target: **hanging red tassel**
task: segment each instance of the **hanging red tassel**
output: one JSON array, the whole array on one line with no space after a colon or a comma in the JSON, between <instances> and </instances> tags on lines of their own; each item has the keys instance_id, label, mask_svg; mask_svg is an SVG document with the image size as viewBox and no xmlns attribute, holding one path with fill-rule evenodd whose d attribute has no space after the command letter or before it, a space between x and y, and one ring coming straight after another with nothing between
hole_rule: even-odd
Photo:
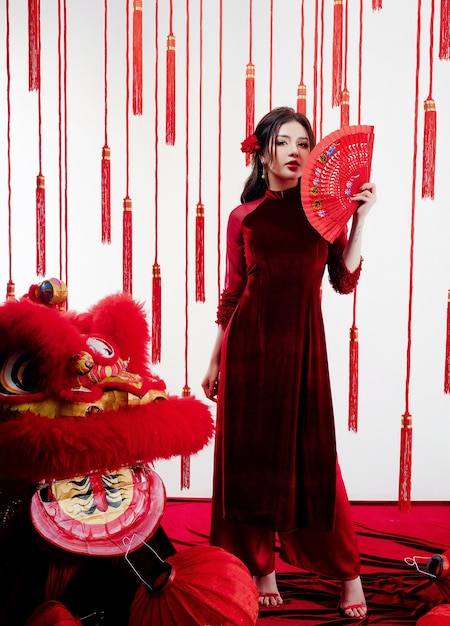
<instances>
[{"instance_id":1,"label":"hanging red tassel","mask_svg":"<svg viewBox=\"0 0 450 626\"><path fill-rule=\"evenodd\" d=\"M175 144L176 129L175 126L176 94L176 49L175 45L176 43L174 33L170 33L167 37L166 62L166 144L171 145Z\"/></svg>"},{"instance_id":2,"label":"hanging red tassel","mask_svg":"<svg viewBox=\"0 0 450 626\"><path fill-rule=\"evenodd\" d=\"M303 79L304 75L304 0L302 0L301 5L301 24L300 33L301 51L300 74L300 78L299 83L297 89L297 113L299 113L306 116L306 101L307 91L306 86Z\"/></svg>"},{"instance_id":3,"label":"hanging red tassel","mask_svg":"<svg viewBox=\"0 0 450 626\"><path fill-rule=\"evenodd\" d=\"M181 490L190 488L190 456L181 456L180 486ZM191 394L191 390L189 386L185 385L182 392L182 397L189 397Z\"/></svg>"},{"instance_id":4,"label":"hanging red tassel","mask_svg":"<svg viewBox=\"0 0 450 626\"><path fill-rule=\"evenodd\" d=\"M152 353L152 363L156 363L160 362L161 356L161 328L162 326L161 321L162 317L161 314L161 272L160 265L155 262L152 268L152 335L151 339Z\"/></svg>"},{"instance_id":5,"label":"hanging red tassel","mask_svg":"<svg viewBox=\"0 0 450 626\"><path fill-rule=\"evenodd\" d=\"M450 290L448 290L447 316L447 322L446 345L445 366L444 379L444 392L449 395L450 391Z\"/></svg>"},{"instance_id":6,"label":"hanging red tassel","mask_svg":"<svg viewBox=\"0 0 450 626\"><path fill-rule=\"evenodd\" d=\"M111 244L111 211L110 188L110 149L106 144L102 149L101 176L101 207L102 211L101 216L101 234L102 232L101 240L103 244Z\"/></svg>"},{"instance_id":7,"label":"hanging red tassel","mask_svg":"<svg viewBox=\"0 0 450 626\"><path fill-rule=\"evenodd\" d=\"M196 207L196 302L205 302L205 288L204 253L204 206L200 201Z\"/></svg>"},{"instance_id":8,"label":"hanging red tassel","mask_svg":"<svg viewBox=\"0 0 450 626\"><path fill-rule=\"evenodd\" d=\"M6 299L7 300L16 300L15 295L15 285L13 281L9 280L7 284Z\"/></svg>"},{"instance_id":9,"label":"hanging red tassel","mask_svg":"<svg viewBox=\"0 0 450 626\"><path fill-rule=\"evenodd\" d=\"M350 92L346 89L344 89L341 94L341 105L340 103L341 111L341 127L349 126L350 122Z\"/></svg>"},{"instance_id":10,"label":"hanging red tassel","mask_svg":"<svg viewBox=\"0 0 450 626\"><path fill-rule=\"evenodd\" d=\"M143 74L142 51L142 0L133 0L133 115L142 115L143 111Z\"/></svg>"},{"instance_id":11,"label":"hanging red tassel","mask_svg":"<svg viewBox=\"0 0 450 626\"><path fill-rule=\"evenodd\" d=\"M432 97L433 80L434 48L434 24L435 2L432 0L431 4L430 25L429 65L429 94L427 99L424 103L424 124L423 147L422 180L422 198L429 198L434 199L435 167L436 153L436 127L437 118L435 102Z\"/></svg>"},{"instance_id":12,"label":"hanging red tassel","mask_svg":"<svg viewBox=\"0 0 450 626\"><path fill-rule=\"evenodd\" d=\"M435 103L433 99L429 98L424 103L425 114L424 125L423 154L422 185L422 198L429 198L434 199L435 168L436 150L436 120L437 120Z\"/></svg>"},{"instance_id":13,"label":"hanging red tassel","mask_svg":"<svg viewBox=\"0 0 450 626\"><path fill-rule=\"evenodd\" d=\"M343 4L342 0L334 0L333 31L333 43L332 66L332 107L339 106L342 86L342 68L343 46Z\"/></svg>"},{"instance_id":14,"label":"hanging red tassel","mask_svg":"<svg viewBox=\"0 0 450 626\"><path fill-rule=\"evenodd\" d=\"M246 67L246 137L252 134L254 129L255 113L255 66L250 62ZM246 153L246 165L249 165L251 156L249 153Z\"/></svg>"},{"instance_id":15,"label":"hanging red tassel","mask_svg":"<svg viewBox=\"0 0 450 626\"><path fill-rule=\"evenodd\" d=\"M297 113L304 115L306 115L306 100L307 92L306 85L302 83L300 83L297 88L297 109L296 107Z\"/></svg>"},{"instance_id":16,"label":"hanging red tassel","mask_svg":"<svg viewBox=\"0 0 450 626\"><path fill-rule=\"evenodd\" d=\"M123 199L123 292L132 295L132 200L128 196Z\"/></svg>"},{"instance_id":17,"label":"hanging red tassel","mask_svg":"<svg viewBox=\"0 0 450 626\"><path fill-rule=\"evenodd\" d=\"M444 60L450 60L450 0L441 0L440 13L440 36L439 55L439 59Z\"/></svg>"},{"instance_id":18,"label":"hanging red tassel","mask_svg":"<svg viewBox=\"0 0 450 626\"><path fill-rule=\"evenodd\" d=\"M39 0L28 0L28 25L29 47L29 91L35 91L39 90L40 84L40 11Z\"/></svg>"},{"instance_id":19,"label":"hanging red tassel","mask_svg":"<svg viewBox=\"0 0 450 626\"><path fill-rule=\"evenodd\" d=\"M399 510L403 512L408 512L410 508L411 498L412 461L412 417L409 413L405 413L402 417L401 438L400 461L399 486Z\"/></svg>"},{"instance_id":20,"label":"hanging red tassel","mask_svg":"<svg viewBox=\"0 0 450 626\"><path fill-rule=\"evenodd\" d=\"M381 10L382 8L382 0L372 0L372 8L374 11L377 10Z\"/></svg>"},{"instance_id":21,"label":"hanging red tassel","mask_svg":"<svg viewBox=\"0 0 450 626\"><path fill-rule=\"evenodd\" d=\"M46 272L45 236L45 178L41 173L37 176L36 193L36 275L44 276Z\"/></svg>"},{"instance_id":22,"label":"hanging red tassel","mask_svg":"<svg viewBox=\"0 0 450 626\"><path fill-rule=\"evenodd\" d=\"M359 357L358 329L354 324L350 329L349 358L349 403L348 426L348 431L357 432L358 428L358 379Z\"/></svg>"}]
</instances>

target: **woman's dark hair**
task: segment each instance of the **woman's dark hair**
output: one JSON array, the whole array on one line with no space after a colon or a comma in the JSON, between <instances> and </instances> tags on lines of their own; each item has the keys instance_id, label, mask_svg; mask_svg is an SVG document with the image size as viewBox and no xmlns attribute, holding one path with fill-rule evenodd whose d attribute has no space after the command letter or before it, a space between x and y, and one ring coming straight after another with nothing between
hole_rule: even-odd
<instances>
[{"instance_id":1,"label":"woman's dark hair","mask_svg":"<svg viewBox=\"0 0 450 626\"><path fill-rule=\"evenodd\" d=\"M261 154L272 154L275 145L274 141L281 125L293 121L299 122L307 131L311 149L314 147L315 143L314 135L309 121L303 114L297 113L292 107L279 107L273 109L260 120L255 129L254 134L257 136L260 147L256 152L252 154L252 170L244 185L243 191L241 195L241 202L243 203L252 201L261 197L266 193L267 185L263 170L263 166L260 160Z\"/></svg>"}]
</instances>

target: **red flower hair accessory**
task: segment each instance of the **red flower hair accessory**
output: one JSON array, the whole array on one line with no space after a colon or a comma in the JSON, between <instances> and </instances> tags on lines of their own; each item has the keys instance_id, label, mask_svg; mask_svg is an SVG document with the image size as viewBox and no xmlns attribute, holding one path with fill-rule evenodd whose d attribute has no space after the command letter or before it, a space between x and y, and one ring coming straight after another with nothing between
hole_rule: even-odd
<instances>
[{"instance_id":1,"label":"red flower hair accessory","mask_svg":"<svg viewBox=\"0 0 450 626\"><path fill-rule=\"evenodd\" d=\"M252 154L261 148L258 138L255 134L250 134L241 144L241 150L243 153Z\"/></svg>"}]
</instances>

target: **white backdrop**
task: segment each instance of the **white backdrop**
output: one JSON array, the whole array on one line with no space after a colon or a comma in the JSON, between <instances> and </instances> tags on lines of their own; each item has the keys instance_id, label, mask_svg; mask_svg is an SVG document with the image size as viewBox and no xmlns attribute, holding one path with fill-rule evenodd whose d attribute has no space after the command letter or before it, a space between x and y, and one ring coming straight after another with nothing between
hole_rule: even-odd
<instances>
[{"instance_id":1,"label":"white backdrop","mask_svg":"<svg viewBox=\"0 0 450 626\"><path fill-rule=\"evenodd\" d=\"M133 295L151 311L151 272L155 251L155 52L158 47L158 101L159 261L162 273L163 329L161 363L154 367L172 394L180 394L185 383L185 335L188 339L188 381L192 394L202 398L200 385L216 334L215 315L219 283L223 278L225 225L228 213L237 203L247 173L239 145L245 136L245 67L249 60L249 4L240 0L223 0L222 80L221 119L219 115L219 0L203 0L203 35L202 200L205 207L206 267L206 303L195 303L194 269L195 207L199 199L199 0L184 2L174 0L173 28L177 50L177 145L165 146L165 48L169 25L169 0L143 1L144 45L144 113L130 119L130 194L133 204ZM361 123L374 124L376 133L372 180L377 183L378 201L368 219L363 245L364 268L358 291L357 323L360 342L359 434L347 432L348 340L354 298L336 295L324 280L323 299L335 409L340 462L351 500L397 500L401 417L405 409L405 390L410 259L416 65L417 1L385 1L382 11L372 12L370 1L364 1L362 110ZM104 2L99 0L67 0L67 179L69 307L82 311L104 295L122 290L122 204L125 193L125 0L108 1L108 142L111 148L112 202L112 245L100 243L100 158L104 139L103 30ZM414 227L410 410L413 420L413 500L449 500L450 397L443 392L447 297L450 286L450 177L448 151L450 143L450 61L438 61L439 14L436 2L433 93L438 113L435 201L420 199L423 120L423 102L428 95L430 1L423 1L422 13L416 204ZM35 276L35 185L38 172L38 93L28 91L27 1L15 0L9 3L11 197L8 193L6 39L6 1L1 1L0 23L0 282L5 292L9 276L8 211L11 207L12 276L18 296L41 278ZM43 174L46 180L47 236L47 277L60 275L59 218L59 185L58 1L41 0ZM273 0L273 105L295 105L300 73L300 0ZM270 31L270 1L253 1L253 62L256 68L256 121L269 109ZM211 445L192 459L191 490L179 490L179 459L156 464L169 496L210 497L213 449ZM324 1L323 136L340 126L340 110L331 107L331 52L333 0ZM359 19L359 2L349 0L348 87L351 94L350 123L357 123ZM312 116L314 24L314 2L305 1L305 77L308 93L308 115ZM188 332L185 323L186 196L188 209ZM218 186L218 121L222 127L221 182ZM186 68L186 29L189 25L189 64ZM218 227L222 246L218 255ZM186 127L189 151L186 160ZM158 29L154 30L158 5Z\"/></svg>"}]
</instances>

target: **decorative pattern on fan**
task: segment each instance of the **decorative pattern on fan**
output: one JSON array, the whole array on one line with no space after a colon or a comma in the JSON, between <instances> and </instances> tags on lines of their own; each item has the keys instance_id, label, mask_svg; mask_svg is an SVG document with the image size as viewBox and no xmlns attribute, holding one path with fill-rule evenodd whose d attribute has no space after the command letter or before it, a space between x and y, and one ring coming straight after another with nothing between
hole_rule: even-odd
<instances>
[{"instance_id":1,"label":"decorative pattern on fan","mask_svg":"<svg viewBox=\"0 0 450 626\"><path fill-rule=\"evenodd\" d=\"M365 182L369 182L374 138L374 127L367 125L355 125L341 128L324 137L313 149L308 157L301 177L301 198L305 213L312 226L328 241L332 243L336 238L358 207L358 202L349 200Z\"/></svg>"}]
</instances>

